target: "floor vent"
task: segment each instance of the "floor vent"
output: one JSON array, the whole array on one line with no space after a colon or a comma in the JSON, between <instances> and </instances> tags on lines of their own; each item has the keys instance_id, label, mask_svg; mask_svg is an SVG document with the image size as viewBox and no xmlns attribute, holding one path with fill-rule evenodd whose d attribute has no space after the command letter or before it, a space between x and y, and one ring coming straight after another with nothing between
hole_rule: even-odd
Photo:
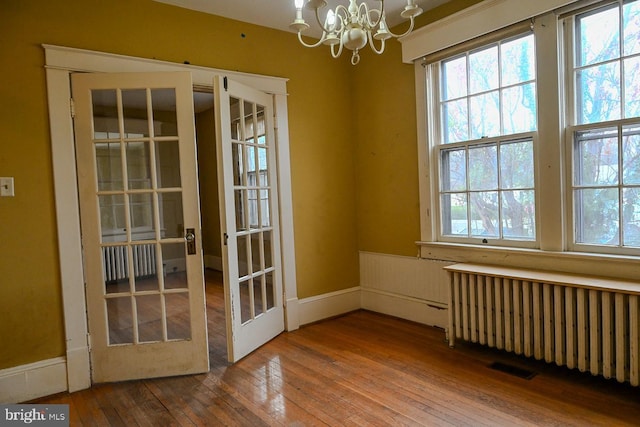
<instances>
[{"instance_id":1,"label":"floor vent","mask_svg":"<svg viewBox=\"0 0 640 427\"><path fill-rule=\"evenodd\" d=\"M494 362L489 365L490 368L496 370L525 379L530 380L538 374L532 371L511 365L499 362Z\"/></svg>"}]
</instances>

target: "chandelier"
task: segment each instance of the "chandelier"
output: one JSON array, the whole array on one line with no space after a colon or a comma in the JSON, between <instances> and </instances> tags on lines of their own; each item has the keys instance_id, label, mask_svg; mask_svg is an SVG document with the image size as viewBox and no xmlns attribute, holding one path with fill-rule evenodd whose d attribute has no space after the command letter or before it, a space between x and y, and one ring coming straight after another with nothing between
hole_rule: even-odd
<instances>
[{"instance_id":1,"label":"chandelier","mask_svg":"<svg viewBox=\"0 0 640 427\"><path fill-rule=\"evenodd\" d=\"M421 14L423 10L415 4L415 0L407 0L407 4L400 14L404 19L410 19L410 28L402 34L395 34L390 31L386 22L384 0L379 0L381 9L372 9L364 2L357 4L357 0L349 0L349 6L338 5L334 10L329 8L323 25L318 11L327 4L325 0L306 0L295 0L296 14L295 20L290 24L290 28L297 32L300 43L306 47L316 47L322 45L330 46L332 56L337 59L341 54L344 47L352 51L351 64L356 65L360 59L359 52L368 42L372 50L378 54L383 53L386 39L406 36L413 30L415 17ZM317 22L323 32L321 37L317 43L306 43L302 37L302 33L310 27L304 20L302 11L303 5L308 9L314 10ZM380 41L377 48L374 40Z\"/></svg>"}]
</instances>

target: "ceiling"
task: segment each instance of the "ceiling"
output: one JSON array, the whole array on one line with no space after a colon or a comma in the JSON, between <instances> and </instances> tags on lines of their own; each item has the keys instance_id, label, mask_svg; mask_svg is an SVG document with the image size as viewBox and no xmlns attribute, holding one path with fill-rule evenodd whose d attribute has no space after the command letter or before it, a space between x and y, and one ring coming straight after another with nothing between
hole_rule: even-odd
<instances>
[{"instance_id":1,"label":"ceiling","mask_svg":"<svg viewBox=\"0 0 640 427\"><path fill-rule=\"evenodd\" d=\"M289 29L289 25L295 18L294 0L155 0L155 1L224 17L236 20L285 31L293 31ZM388 25L392 27L404 21L400 14L408 0L385 0L386 17ZM312 24L316 21L311 10L303 9L305 20L312 26L305 34L312 35L316 37L320 37L320 32L316 25ZM452 0L415 0L416 4L426 11ZM328 8L334 8L339 4L348 5L348 0L327 0L327 5L320 13L323 20ZM377 0L364 0L371 8L379 8L381 2ZM363 0L357 0L360 4Z\"/></svg>"}]
</instances>

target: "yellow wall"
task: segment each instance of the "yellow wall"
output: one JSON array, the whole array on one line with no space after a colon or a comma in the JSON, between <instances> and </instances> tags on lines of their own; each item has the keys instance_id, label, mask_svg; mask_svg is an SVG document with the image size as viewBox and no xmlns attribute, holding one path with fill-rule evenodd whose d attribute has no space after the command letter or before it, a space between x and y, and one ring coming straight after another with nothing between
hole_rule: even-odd
<instances>
[{"instance_id":1,"label":"yellow wall","mask_svg":"<svg viewBox=\"0 0 640 427\"><path fill-rule=\"evenodd\" d=\"M401 46L398 41L388 41L384 55L376 55L366 48L363 52L361 61L352 73L353 103L357 165L357 197L359 250L382 253L413 256L419 252L415 242L420 239L417 147L414 66L402 63ZM417 26L423 26L477 3L482 0L454 0L417 17ZM398 34L406 30L406 24L392 30Z\"/></svg>"},{"instance_id":2,"label":"yellow wall","mask_svg":"<svg viewBox=\"0 0 640 427\"><path fill-rule=\"evenodd\" d=\"M203 247L204 254L222 258L220 222L217 171L217 158L215 141L214 110L210 109L196 114L196 132L197 146L201 219Z\"/></svg>"},{"instance_id":3,"label":"yellow wall","mask_svg":"<svg viewBox=\"0 0 640 427\"><path fill-rule=\"evenodd\" d=\"M0 2L0 63L3 77L0 83L0 120L3 138L0 154L0 176L15 176L16 196L0 200L0 369L64 355L64 335L46 90L42 43L135 56L288 78L288 101L298 297L304 298L358 285L358 250L415 255L414 241L419 238L415 119L415 102L412 67L401 63L399 42L391 40L386 55L377 57L364 51L360 65L352 67L347 56L334 61L325 48L304 49L294 35L165 5L148 0L22 0ZM418 20L422 24L478 1L458 0ZM210 218L210 206L204 208L203 214Z\"/></svg>"},{"instance_id":4,"label":"yellow wall","mask_svg":"<svg viewBox=\"0 0 640 427\"><path fill-rule=\"evenodd\" d=\"M324 49L303 49L292 34L220 18L146 0L64 0L21 0L0 2L0 64L3 76L0 86L0 106L3 140L0 152L0 176L15 176L16 197L0 199L0 369L64 355L64 333L52 174L50 140L42 43L53 44L176 62L188 61L192 64L289 78L288 97L293 185L298 291L301 298L358 285L357 242L355 231L355 183L353 141L349 104L349 65L347 61L334 61Z\"/></svg>"}]
</instances>

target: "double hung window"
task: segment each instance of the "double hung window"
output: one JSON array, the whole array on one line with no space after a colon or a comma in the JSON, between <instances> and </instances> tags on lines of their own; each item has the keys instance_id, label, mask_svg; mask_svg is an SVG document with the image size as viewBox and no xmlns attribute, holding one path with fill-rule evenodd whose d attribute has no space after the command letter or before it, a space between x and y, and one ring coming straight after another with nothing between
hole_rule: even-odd
<instances>
[{"instance_id":1,"label":"double hung window","mask_svg":"<svg viewBox=\"0 0 640 427\"><path fill-rule=\"evenodd\" d=\"M429 208L424 217L432 222L426 234L433 241L626 255L640 255L640 0L609 0L596 3L578 1L532 20L534 32L524 23L488 34L426 57L427 119L429 175Z\"/></svg>"},{"instance_id":2,"label":"double hung window","mask_svg":"<svg viewBox=\"0 0 640 427\"><path fill-rule=\"evenodd\" d=\"M536 241L536 203L534 153L537 124L535 46L533 33L528 31L502 40L494 40L474 49L461 52L428 65L431 85L431 122L438 124L432 128L431 139L439 172L436 178L438 199L438 239L444 241L473 243L480 242L502 245L533 246Z\"/></svg>"},{"instance_id":3,"label":"double hung window","mask_svg":"<svg viewBox=\"0 0 640 427\"><path fill-rule=\"evenodd\" d=\"M567 74L570 81L569 94L567 138L571 143L572 168L571 173L572 240L576 249L595 252L632 253L640 247L640 1L617 1L578 14L567 19Z\"/></svg>"}]
</instances>

